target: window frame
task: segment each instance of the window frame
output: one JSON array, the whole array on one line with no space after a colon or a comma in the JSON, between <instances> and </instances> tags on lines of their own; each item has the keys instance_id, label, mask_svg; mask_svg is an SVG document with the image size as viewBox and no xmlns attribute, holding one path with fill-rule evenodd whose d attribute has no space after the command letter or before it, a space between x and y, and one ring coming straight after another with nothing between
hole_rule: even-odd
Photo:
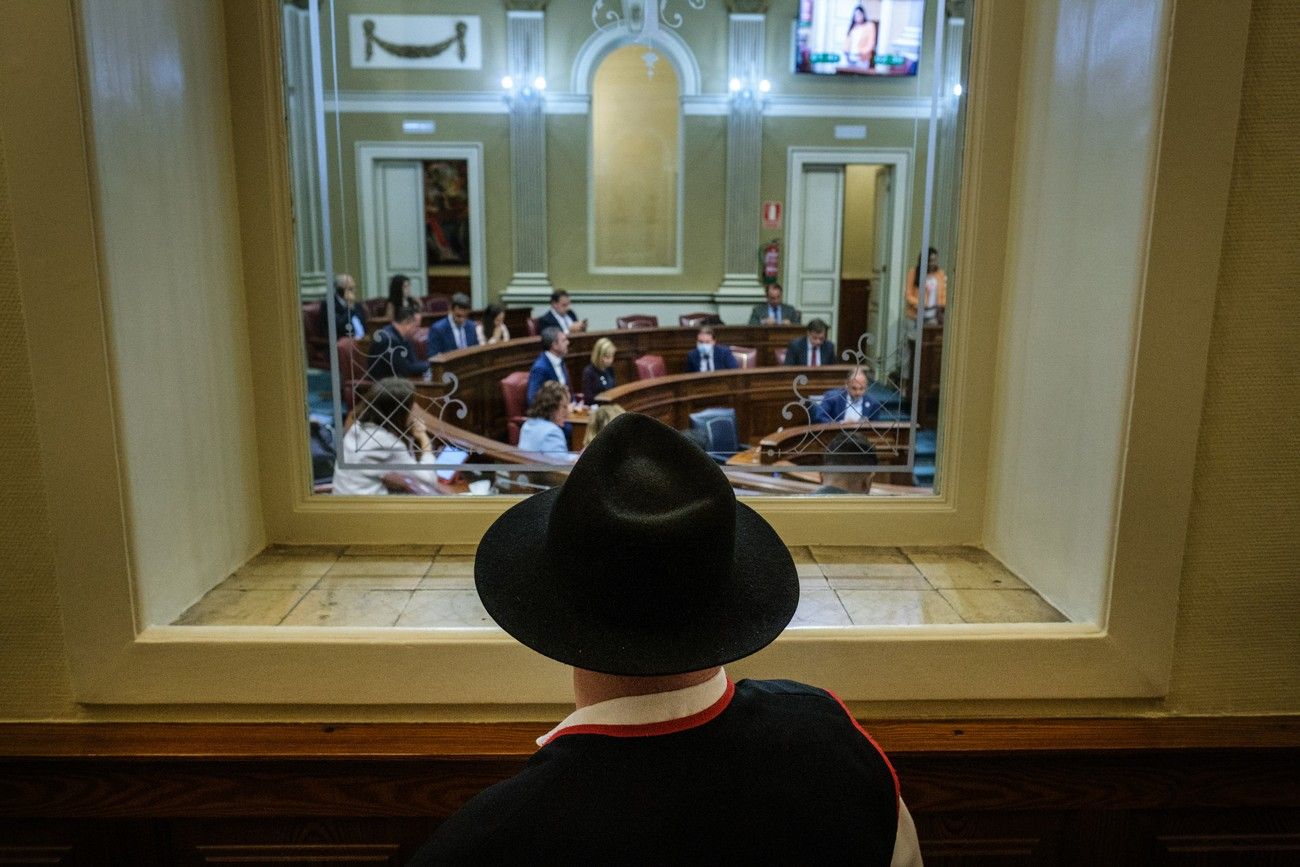
<instances>
[{"instance_id":1,"label":"window frame","mask_svg":"<svg viewBox=\"0 0 1300 867\"><path fill-rule=\"evenodd\" d=\"M779 673L827 685L851 700L1156 698L1168 689L1180 572L1241 78L1248 12L1181 4L1176 18L1168 13L1172 28L1162 112L1157 120L1143 286L1117 504L1108 616L1098 623L1024 626L806 629L789 632L762 653L731 667L734 675ZM150 626L138 623L135 596L166 576L134 575L130 521L122 497L119 455L113 436L90 445L64 422L66 401L76 401L85 425L122 435L109 357L94 353L33 367L48 500L55 515L56 562L74 694L85 703L552 705L569 701L568 669L543 659L497 631L348 630ZM301 388L303 367L280 79L279 16L274 4L227 4L225 18L241 228L246 285L277 288L272 303L248 317L254 356L267 359L253 370L261 486L260 505L267 538L282 543L438 541L472 543L512 499L363 502L310 497ZM979 5L971 74L971 103L959 262L968 293L948 319L954 350L943 359L949 401L941 425L941 495L907 502L750 500L791 544L956 544L981 542L989 488L986 461L994 424L978 412L1007 373L976 364L978 345L998 333L1016 113L1018 31L987 26L993 14L1016 23L1026 13L1020 0L989 0ZM59 12L40 25L53 46L28 73L56 98L47 124L32 129L18 156L68 159L68 171L53 180L10 159L13 210L52 218L16 240L24 270L62 280L87 312L81 333L108 341L114 331L104 315L96 248L94 179L82 156L94 147L77 70L84 63L72 38L77 25ZM62 308L40 303L35 280L24 281L24 305L31 333L59 333ZM67 129L83 130L81 138L63 142ZM427 538L434 517L441 536Z\"/></svg>"}]
</instances>

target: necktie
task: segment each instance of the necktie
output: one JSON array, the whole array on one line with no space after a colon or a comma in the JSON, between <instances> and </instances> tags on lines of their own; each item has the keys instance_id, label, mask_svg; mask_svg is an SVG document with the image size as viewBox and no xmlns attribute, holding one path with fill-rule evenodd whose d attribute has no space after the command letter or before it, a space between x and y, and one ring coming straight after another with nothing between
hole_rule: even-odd
<instances>
[{"instance_id":1,"label":"necktie","mask_svg":"<svg viewBox=\"0 0 1300 867\"><path fill-rule=\"evenodd\" d=\"M772 312L773 318L775 323L780 324L781 322L781 311L779 307L772 307Z\"/></svg>"},{"instance_id":2,"label":"necktie","mask_svg":"<svg viewBox=\"0 0 1300 867\"><path fill-rule=\"evenodd\" d=\"M706 372L711 370L711 355L705 355L701 357L702 365L702 370Z\"/></svg>"},{"instance_id":3,"label":"necktie","mask_svg":"<svg viewBox=\"0 0 1300 867\"><path fill-rule=\"evenodd\" d=\"M462 327L458 326L453 323L453 328L456 340L457 348L461 349L465 348L465 339L463 329Z\"/></svg>"},{"instance_id":4,"label":"necktie","mask_svg":"<svg viewBox=\"0 0 1300 867\"><path fill-rule=\"evenodd\" d=\"M818 348L810 345L809 350L809 364L813 366L820 366L820 353Z\"/></svg>"}]
</instances>

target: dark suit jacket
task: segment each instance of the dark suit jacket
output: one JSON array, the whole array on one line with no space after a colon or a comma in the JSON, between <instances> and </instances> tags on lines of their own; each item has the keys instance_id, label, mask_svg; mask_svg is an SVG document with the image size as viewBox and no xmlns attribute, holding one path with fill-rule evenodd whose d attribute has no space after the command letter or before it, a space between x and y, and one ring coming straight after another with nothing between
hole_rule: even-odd
<instances>
[{"instance_id":1,"label":"dark suit jacket","mask_svg":"<svg viewBox=\"0 0 1300 867\"><path fill-rule=\"evenodd\" d=\"M715 343L713 349L713 369L717 370L726 369L736 369L739 365L731 350L728 346ZM698 348L693 348L688 354L686 367L688 372L701 372L701 354Z\"/></svg>"},{"instance_id":2,"label":"dark suit jacket","mask_svg":"<svg viewBox=\"0 0 1300 867\"><path fill-rule=\"evenodd\" d=\"M335 292L334 299L334 307L337 335L340 339L345 336L360 339L364 336L365 323L367 318L365 310L358 303L350 306ZM328 321L325 307L322 303L318 327L318 332L321 336L328 337ZM358 334L353 334L352 323L353 316L360 320L362 333Z\"/></svg>"},{"instance_id":3,"label":"dark suit jacket","mask_svg":"<svg viewBox=\"0 0 1300 867\"><path fill-rule=\"evenodd\" d=\"M586 403L591 404L596 395L612 387L616 384L614 372L612 367L606 370L601 370L589 363L584 370L582 376L582 392Z\"/></svg>"},{"instance_id":4,"label":"dark suit jacket","mask_svg":"<svg viewBox=\"0 0 1300 867\"><path fill-rule=\"evenodd\" d=\"M808 339L806 335L791 341L787 348L785 364L789 366L805 366L808 362ZM836 363L835 345L830 339L824 339L820 347L820 365L828 365Z\"/></svg>"},{"instance_id":5,"label":"dark suit jacket","mask_svg":"<svg viewBox=\"0 0 1300 867\"><path fill-rule=\"evenodd\" d=\"M813 406L812 418L813 422L835 422L844 421L843 416L848 404L848 397L846 389L840 388L826 392L819 403ZM862 411L865 419L878 418L881 409L881 405L871 400L865 393L862 399Z\"/></svg>"},{"instance_id":6,"label":"dark suit jacket","mask_svg":"<svg viewBox=\"0 0 1300 867\"><path fill-rule=\"evenodd\" d=\"M546 381L559 380L546 353L542 352L535 361L530 370L527 394L527 403L531 405L538 391Z\"/></svg>"},{"instance_id":7,"label":"dark suit jacket","mask_svg":"<svg viewBox=\"0 0 1300 867\"><path fill-rule=\"evenodd\" d=\"M368 376L375 380L393 376L402 377L412 377L421 376L430 369L428 362L419 360L414 345L400 336L391 324L377 331L372 340L369 352L370 363L368 369Z\"/></svg>"},{"instance_id":8,"label":"dark suit jacket","mask_svg":"<svg viewBox=\"0 0 1300 867\"><path fill-rule=\"evenodd\" d=\"M787 304L781 304L781 324L801 324L801 313L794 307ZM765 302L752 307L749 325L762 325L764 319L770 315L770 306Z\"/></svg>"},{"instance_id":9,"label":"dark suit jacket","mask_svg":"<svg viewBox=\"0 0 1300 867\"><path fill-rule=\"evenodd\" d=\"M447 316L435 322L429 329L429 347L430 355L453 351L457 349L454 331L455 327L451 317ZM461 328L463 334L466 347L478 345L475 323L468 319Z\"/></svg>"},{"instance_id":10,"label":"dark suit jacket","mask_svg":"<svg viewBox=\"0 0 1300 867\"><path fill-rule=\"evenodd\" d=\"M552 308L548 308L547 312L541 316L537 318L538 326L538 333L548 327L562 328L559 319ZM570 322L570 327L579 320L571 308L566 314Z\"/></svg>"}]
</instances>

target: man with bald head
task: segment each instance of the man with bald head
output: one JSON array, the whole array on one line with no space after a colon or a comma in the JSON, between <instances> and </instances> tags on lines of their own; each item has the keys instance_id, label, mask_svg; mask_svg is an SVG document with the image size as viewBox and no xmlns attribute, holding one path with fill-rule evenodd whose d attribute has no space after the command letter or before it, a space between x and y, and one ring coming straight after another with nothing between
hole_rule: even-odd
<instances>
[{"instance_id":1,"label":"man with bald head","mask_svg":"<svg viewBox=\"0 0 1300 867\"><path fill-rule=\"evenodd\" d=\"M856 366L848 376L843 387L826 392L812 410L812 421L821 423L836 422L852 422L871 419L878 416L882 406L867 397L868 379L865 369Z\"/></svg>"}]
</instances>

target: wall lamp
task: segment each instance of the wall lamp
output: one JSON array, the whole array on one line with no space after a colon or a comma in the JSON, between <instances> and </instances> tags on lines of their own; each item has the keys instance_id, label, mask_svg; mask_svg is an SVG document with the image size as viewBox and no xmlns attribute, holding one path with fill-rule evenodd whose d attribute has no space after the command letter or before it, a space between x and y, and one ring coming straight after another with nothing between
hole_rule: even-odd
<instances>
[{"instance_id":1,"label":"wall lamp","mask_svg":"<svg viewBox=\"0 0 1300 867\"><path fill-rule=\"evenodd\" d=\"M525 100L540 99L548 86L544 76L539 75L533 79L531 83L525 83L521 86L511 75L505 75L500 81L507 102L513 102L517 100Z\"/></svg>"}]
</instances>

